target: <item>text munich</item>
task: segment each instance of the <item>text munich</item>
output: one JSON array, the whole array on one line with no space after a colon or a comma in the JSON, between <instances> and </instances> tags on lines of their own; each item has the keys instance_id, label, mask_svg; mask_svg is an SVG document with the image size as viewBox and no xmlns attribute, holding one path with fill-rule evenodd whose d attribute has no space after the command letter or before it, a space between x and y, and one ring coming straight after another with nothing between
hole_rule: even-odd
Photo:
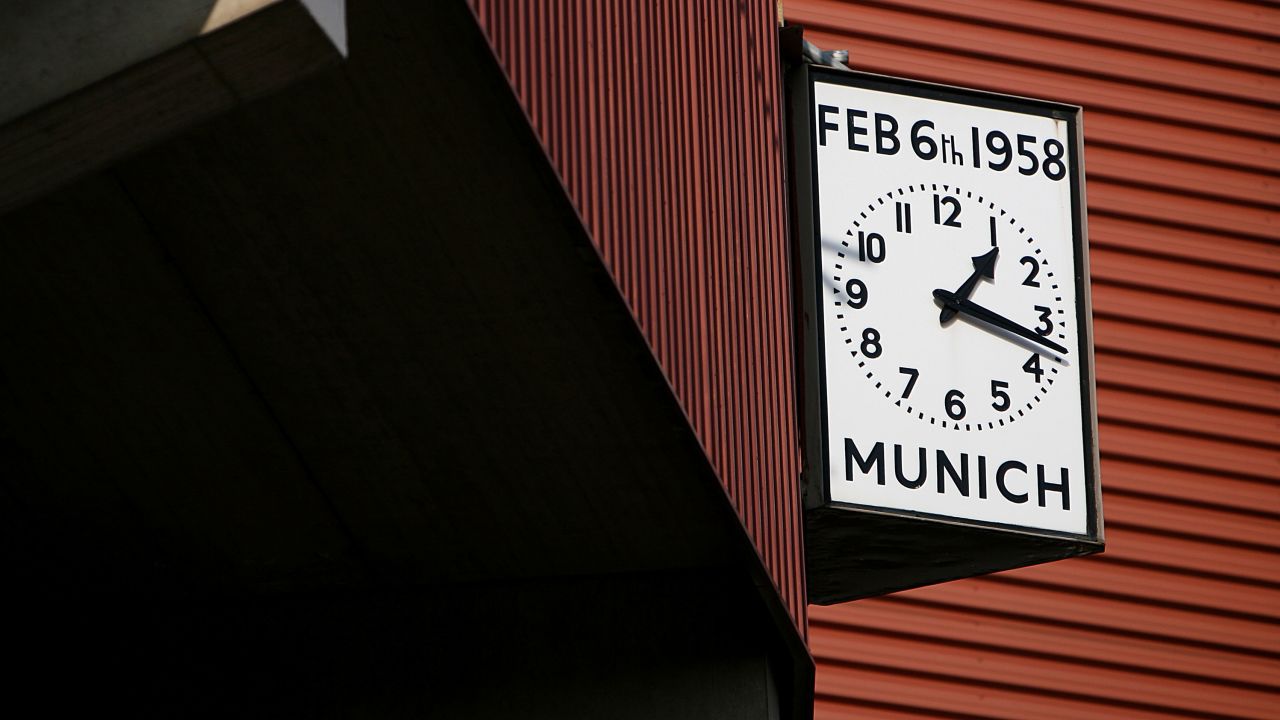
<instances>
[{"instance_id":1,"label":"text munich","mask_svg":"<svg viewBox=\"0 0 1280 720\"><path fill-rule=\"evenodd\" d=\"M922 447L905 449L896 443L888 453L884 442L877 442L868 448L860 448L852 439L844 438L845 480L853 483L855 466L863 476L873 477L880 486L892 481L910 490L931 489L941 494L954 493L964 497L1003 499L1008 502L1020 504L1030 502L1033 495L1038 506L1071 510L1067 468L1057 468L1055 481L1044 465L1029 466L1018 460L990 461L982 454L971 457L968 453L948 454L942 450L931 451Z\"/></svg>"}]
</instances>

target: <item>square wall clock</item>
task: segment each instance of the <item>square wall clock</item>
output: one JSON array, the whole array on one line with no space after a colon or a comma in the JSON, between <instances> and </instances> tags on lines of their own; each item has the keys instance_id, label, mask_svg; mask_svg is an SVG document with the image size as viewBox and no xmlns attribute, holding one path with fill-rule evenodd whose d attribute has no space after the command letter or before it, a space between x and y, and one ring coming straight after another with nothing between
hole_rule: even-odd
<instances>
[{"instance_id":1,"label":"square wall clock","mask_svg":"<svg viewBox=\"0 0 1280 720\"><path fill-rule=\"evenodd\" d=\"M802 272L806 543L812 601L833 602L1102 550L1102 539L1082 148L1082 110L1075 106L833 69L802 66L790 78L796 244Z\"/></svg>"}]
</instances>

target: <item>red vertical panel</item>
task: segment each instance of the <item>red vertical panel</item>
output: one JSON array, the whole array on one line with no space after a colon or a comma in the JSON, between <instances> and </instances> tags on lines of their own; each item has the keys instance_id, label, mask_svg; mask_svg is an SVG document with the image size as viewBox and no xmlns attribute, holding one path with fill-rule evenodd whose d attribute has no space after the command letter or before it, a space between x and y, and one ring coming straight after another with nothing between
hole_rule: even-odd
<instances>
[{"instance_id":1,"label":"red vertical panel","mask_svg":"<svg viewBox=\"0 0 1280 720\"><path fill-rule=\"evenodd\" d=\"M476 13L559 174L690 419L799 629L806 629L798 501L798 455L792 377L786 232L775 4L770 1L655 3L644 0L558 0L554 3L471 0Z\"/></svg>"},{"instance_id":2,"label":"red vertical panel","mask_svg":"<svg viewBox=\"0 0 1280 720\"><path fill-rule=\"evenodd\" d=\"M839 2L835 0L785 0L787 20L806 26L807 38L825 49L849 49L851 65L860 69L1077 103L1084 106L1093 294L1097 328L1098 403L1108 542L1107 553L810 611L812 649L818 664L816 717L973 718L1280 718L1280 583L1275 570L1280 534L1280 234L1276 213L1280 200L1280 125L1273 118L1280 101L1280 11L1264 3L1175 0L1147 3L1095 0L1055 3L1009 0Z\"/></svg>"}]
</instances>

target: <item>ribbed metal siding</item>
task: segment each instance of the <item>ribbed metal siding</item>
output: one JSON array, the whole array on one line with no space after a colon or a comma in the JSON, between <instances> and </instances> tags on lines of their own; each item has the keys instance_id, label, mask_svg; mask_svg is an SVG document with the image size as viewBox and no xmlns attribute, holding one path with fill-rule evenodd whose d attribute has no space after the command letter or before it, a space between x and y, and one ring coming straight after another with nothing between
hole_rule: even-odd
<instances>
[{"instance_id":1,"label":"ribbed metal siding","mask_svg":"<svg viewBox=\"0 0 1280 720\"><path fill-rule=\"evenodd\" d=\"M780 108L775 4L767 1L654 3L649 0L556 0L551 2L472 0L472 5L548 153L684 407L800 630L806 628L798 498L798 455L795 428L783 174L784 152Z\"/></svg>"},{"instance_id":2,"label":"ribbed metal siding","mask_svg":"<svg viewBox=\"0 0 1280 720\"><path fill-rule=\"evenodd\" d=\"M817 658L818 718L1280 718L1280 319L1280 247L1277 243L1277 174L1280 169L1280 11L1244 2L1084 0L1076 2L891 0L861 3L785 0L784 14L821 48L850 50L850 64L861 69L1077 103L1084 105L1102 461L1108 546L1105 554L811 611L811 647Z\"/></svg>"}]
</instances>

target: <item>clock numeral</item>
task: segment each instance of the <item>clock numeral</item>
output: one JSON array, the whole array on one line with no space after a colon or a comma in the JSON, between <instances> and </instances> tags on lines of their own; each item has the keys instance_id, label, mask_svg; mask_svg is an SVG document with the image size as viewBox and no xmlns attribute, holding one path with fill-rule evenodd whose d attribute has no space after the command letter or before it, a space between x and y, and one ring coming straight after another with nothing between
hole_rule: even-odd
<instances>
[{"instance_id":1,"label":"clock numeral","mask_svg":"<svg viewBox=\"0 0 1280 720\"><path fill-rule=\"evenodd\" d=\"M908 399L919 377L919 370L907 367L900 367L899 372L908 376L908 381L902 393L902 399Z\"/></svg>"},{"instance_id":2,"label":"clock numeral","mask_svg":"<svg viewBox=\"0 0 1280 720\"><path fill-rule=\"evenodd\" d=\"M1022 365L1022 369L1029 374L1033 374L1038 384L1041 380L1041 378L1044 374L1044 371L1041 367L1040 357L1039 353L1032 353L1029 359Z\"/></svg>"},{"instance_id":3,"label":"clock numeral","mask_svg":"<svg viewBox=\"0 0 1280 720\"><path fill-rule=\"evenodd\" d=\"M858 234L859 256L860 261L869 261L873 263L878 263L883 262L886 256L886 247L884 237L878 233L865 233L860 230Z\"/></svg>"},{"instance_id":4,"label":"clock numeral","mask_svg":"<svg viewBox=\"0 0 1280 720\"><path fill-rule=\"evenodd\" d=\"M1042 336L1047 336L1053 332L1054 324L1051 319L1052 309L1047 307L1037 305L1033 307L1039 314L1038 318L1043 324L1035 329L1036 333Z\"/></svg>"},{"instance_id":5,"label":"clock numeral","mask_svg":"<svg viewBox=\"0 0 1280 720\"><path fill-rule=\"evenodd\" d=\"M866 285L860 280L855 278L849 280L846 284L846 294L848 298L846 305L854 309L861 309L867 304L868 298L868 291Z\"/></svg>"},{"instance_id":6,"label":"clock numeral","mask_svg":"<svg viewBox=\"0 0 1280 720\"><path fill-rule=\"evenodd\" d=\"M911 225L911 204L899 201L895 202L896 220L896 228L898 232L908 234L912 232Z\"/></svg>"},{"instance_id":7,"label":"clock numeral","mask_svg":"<svg viewBox=\"0 0 1280 720\"><path fill-rule=\"evenodd\" d=\"M940 196L934 193L934 223L937 224L952 227L961 227L962 225L959 219L961 208L960 203L954 196ZM950 210L949 214L946 220L942 220L942 206L946 205Z\"/></svg>"},{"instance_id":8,"label":"clock numeral","mask_svg":"<svg viewBox=\"0 0 1280 720\"><path fill-rule=\"evenodd\" d=\"M868 327L862 332L862 341L860 348L863 355L872 359L879 357L882 352L880 333L874 328Z\"/></svg>"},{"instance_id":9,"label":"clock numeral","mask_svg":"<svg viewBox=\"0 0 1280 720\"><path fill-rule=\"evenodd\" d=\"M1011 406L1011 401L1008 393L1004 392L1004 389L1009 387L1009 383L998 380L991 380L991 395L997 401L992 403L992 407L996 410L1002 412L1008 410Z\"/></svg>"},{"instance_id":10,"label":"clock numeral","mask_svg":"<svg viewBox=\"0 0 1280 720\"><path fill-rule=\"evenodd\" d=\"M995 216L989 217L990 238L992 247L997 247L997 224Z\"/></svg>"},{"instance_id":11,"label":"clock numeral","mask_svg":"<svg viewBox=\"0 0 1280 720\"><path fill-rule=\"evenodd\" d=\"M944 404L947 415L954 420L960 420L964 418L966 414L966 408L962 401L964 393L956 389L952 389L945 395Z\"/></svg>"},{"instance_id":12,"label":"clock numeral","mask_svg":"<svg viewBox=\"0 0 1280 720\"><path fill-rule=\"evenodd\" d=\"M1032 287L1040 287L1040 283L1035 279L1038 274L1040 266L1038 261L1034 257L1028 256L1024 256L1019 260L1020 264L1029 266L1029 271L1027 276L1022 283L1022 285Z\"/></svg>"}]
</instances>

